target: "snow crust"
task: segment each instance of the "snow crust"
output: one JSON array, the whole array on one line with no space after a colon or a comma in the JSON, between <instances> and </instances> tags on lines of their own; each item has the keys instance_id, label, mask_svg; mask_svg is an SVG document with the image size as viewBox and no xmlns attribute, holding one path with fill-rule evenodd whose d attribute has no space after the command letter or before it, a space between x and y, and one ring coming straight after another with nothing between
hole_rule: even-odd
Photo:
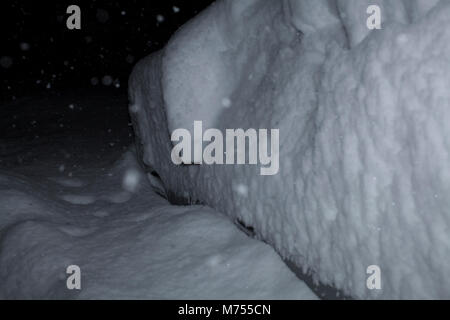
<instances>
[{"instance_id":1,"label":"snow crust","mask_svg":"<svg viewBox=\"0 0 450 320\"><path fill-rule=\"evenodd\" d=\"M141 61L130 78L130 97L138 145L144 163L158 172L169 194L200 201L254 228L258 236L272 245L282 256L314 274L317 280L332 285L357 298L450 298L450 278L446 275L450 261L450 161L450 95L448 90L450 83L450 3L446 1L379 1L353 0L317 1L223 0L215 3L179 31L164 50ZM176 166L171 163L169 134L176 128L190 128L195 120L202 120L209 126L219 128L280 128L280 174L272 177L261 177L253 166ZM368 31L366 25L368 3L382 6L383 30ZM382 273L382 291L371 291L366 288L367 267L374 264L380 266ZM226 109L221 102L225 98L231 102ZM236 185L245 185L245 197L240 190Z\"/></svg>"}]
</instances>

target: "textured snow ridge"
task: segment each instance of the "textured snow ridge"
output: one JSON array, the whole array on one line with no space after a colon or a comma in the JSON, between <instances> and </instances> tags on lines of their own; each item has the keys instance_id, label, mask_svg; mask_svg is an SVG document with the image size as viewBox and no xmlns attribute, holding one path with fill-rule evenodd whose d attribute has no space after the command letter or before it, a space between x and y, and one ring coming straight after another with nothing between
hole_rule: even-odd
<instances>
[{"instance_id":1,"label":"textured snow ridge","mask_svg":"<svg viewBox=\"0 0 450 320\"><path fill-rule=\"evenodd\" d=\"M66 186L46 179L32 179L0 171L0 299L317 299L310 289L292 273L271 247L248 237L226 218L209 208L201 206L173 206L154 193L130 151L113 167L102 173L97 170L84 172L89 179L83 179L83 187ZM77 264L81 270L81 290L68 290L66 286L66 267ZM66 202L64 196L65 192L90 195L95 202L74 201ZM126 191L129 201L123 203L123 195Z\"/></svg>"},{"instance_id":2,"label":"textured snow ridge","mask_svg":"<svg viewBox=\"0 0 450 320\"><path fill-rule=\"evenodd\" d=\"M258 236L273 245L281 255L314 274L317 279L359 298L450 298L450 278L446 275L450 261L450 165L450 92L450 4L446 1L313 1L255 1L218 1L179 31L164 50L140 62L130 78L131 110L144 163L159 173L167 191L173 195L201 201L254 228ZM280 128L280 174L268 177L260 176L254 166L174 166L170 160L171 143L168 136L174 128L190 128L194 120L202 120L210 126L221 128ZM369 32L365 26L367 5L379 3L384 11L383 29ZM366 289L367 266L379 265L382 272L382 291ZM225 109L221 103L224 97L231 102Z\"/></svg>"}]
</instances>

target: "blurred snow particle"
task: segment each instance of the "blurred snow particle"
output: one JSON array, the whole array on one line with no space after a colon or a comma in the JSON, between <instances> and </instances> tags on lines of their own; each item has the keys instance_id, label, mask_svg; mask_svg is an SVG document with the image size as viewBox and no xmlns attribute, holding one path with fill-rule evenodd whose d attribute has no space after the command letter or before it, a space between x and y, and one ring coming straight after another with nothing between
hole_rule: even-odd
<instances>
[{"instance_id":1,"label":"blurred snow particle","mask_svg":"<svg viewBox=\"0 0 450 320\"><path fill-rule=\"evenodd\" d=\"M401 35L397 36L397 40L396 38L398 44L401 45L405 45L408 41L409 40L407 35L405 34L399 34Z\"/></svg>"},{"instance_id":2,"label":"blurred snow particle","mask_svg":"<svg viewBox=\"0 0 450 320\"><path fill-rule=\"evenodd\" d=\"M98 85L99 81L100 80L96 77L92 77L90 81L93 86L94 86Z\"/></svg>"},{"instance_id":3,"label":"blurred snow particle","mask_svg":"<svg viewBox=\"0 0 450 320\"><path fill-rule=\"evenodd\" d=\"M180 10L178 7L174 6L173 7L173 11L174 13L178 13Z\"/></svg>"},{"instance_id":4,"label":"blurred snow particle","mask_svg":"<svg viewBox=\"0 0 450 320\"><path fill-rule=\"evenodd\" d=\"M69 107L72 111L75 107L75 105L74 104L70 104Z\"/></svg>"},{"instance_id":5,"label":"blurred snow particle","mask_svg":"<svg viewBox=\"0 0 450 320\"><path fill-rule=\"evenodd\" d=\"M214 255L210 257L209 257L206 262L208 266L213 267L217 267L221 265L222 259L220 255Z\"/></svg>"},{"instance_id":6,"label":"blurred snow particle","mask_svg":"<svg viewBox=\"0 0 450 320\"><path fill-rule=\"evenodd\" d=\"M65 166L63 163L62 165L60 165L58 170L60 171L58 172L64 172L65 170Z\"/></svg>"},{"instance_id":7,"label":"blurred snow particle","mask_svg":"<svg viewBox=\"0 0 450 320\"><path fill-rule=\"evenodd\" d=\"M124 16L126 15L126 11L121 11L121 15Z\"/></svg>"},{"instance_id":8,"label":"blurred snow particle","mask_svg":"<svg viewBox=\"0 0 450 320\"><path fill-rule=\"evenodd\" d=\"M22 51L26 51L30 50L30 44L26 43L27 42L23 42L21 43L20 44L20 48Z\"/></svg>"},{"instance_id":9,"label":"blurred snow particle","mask_svg":"<svg viewBox=\"0 0 450 320\"><path fill-rule=\"evenodd\" d=\"M51 83L47 83L46 88L49 89L51 88Z\"/></svg>"},{"instance_id":10,"label":"blurred snow particle","mask_svg":"<svg viewBox=\"0 0 450 320\"><path fill-rule=\"evenodd\" d=\"M135 58L133 57L135 56L129 55L126 57L126 62L130 64L131 64L133 63Z\"/></svg>"},{"instance_id":11,"label":"blurred snow particle","mask_svg":"<svg viewBox=\"0 0 450 320\"><path fill-rule=\"evenodd\" d=\"M119 79L116 79L113 84L115 88L120 88L120 83Z\"/></svg>"},{"instance_id":12,"label":"blurred snow particle","mask_svg":"<svg viewBox=\"0 0 450 320\"><path fill-rule=\"evenodd\" d=\"M135 113L137 113L138 112L140 108L139 105L135 104L133 104L129 106L129 108L130 112Z\"/></svg>"},{"instance_id":13,"label":"blurred snow particle","mask_svg":"<svg viewBox=\"0 0 450 320\"><path fill-rule=\"evenodd\" d=\"M226 108L229 108L231 105L231 100L228 98L223 98L221 104L222 102L222 106Z\"/></svg>"},{"instance_id":14,"label":"blurred snow particle","mask_svg":"<svg viewBox=\"0 0 450 320\"><path fill-rule=\"evenodd\" d=\"M97 12L96 16L97 20L101 23L106 23L109 19L109 14L106 10L102 9L98 9Z\"/></svg>"},{"instance_id":15,"label":"blurred snow particle","mask_svg":"<svg viewBox=\"0 0 450 320\"><path fill-rule=\"evenodd\" d=\"M141 176L139 171L138 170L134 168L129 168L125 173L123 177L122 186L125 190L132 193L136 191L140 183Z\"/></svg>"},{"instance_id":16,"label":"blurred snow particle","mask_svg":"<svg viewBox=\"0 0 450 320\"><path fill-rule=\"evenodd\" d=\"M102 84L106 86L110 86L113 82L113 80L111 76L107 75L103 77L102 80Z\"/></svg>"},{"instance_id":17,"label":"blurred snow particle","mask_svg":"<svg viewBox=\"0 0 450 320\"><path fill-rule=\"evenodd\" d=\"M7 56L4 56L0 58L0 63L1 67L5 68L6 69L10 68L12 66L13 62L12 58Z\"/></svg>"},{"instance_id":18,"label":"blurred snow particle","mask_svg":"<svg viewBox=\"0 0 450 320\"><path fill-rule=\"evenodd\" d=\"M156 18L158 22L159 23L160 23L164 22L165 18L163 15L157 15Z\"/></svg>"},{"instance_id":19,"label":"blurred snow particle","mask_svg":"<svg viewBox=\"0 0 450 320\"><path fill-rule=\"evenodd\" d=\"M248 187L245 185L240 183L233 186L233 190L241 196L243 197L247 197L248 195Z\"/></svg>"}]
</instances>

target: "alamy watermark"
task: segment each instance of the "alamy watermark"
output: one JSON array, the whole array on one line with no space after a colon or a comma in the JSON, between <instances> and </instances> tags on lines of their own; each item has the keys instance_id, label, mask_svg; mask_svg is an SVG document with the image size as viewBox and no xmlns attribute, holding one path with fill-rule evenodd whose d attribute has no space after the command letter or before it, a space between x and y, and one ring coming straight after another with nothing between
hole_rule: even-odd
<instances>
[{"instance_id":1,"label":"alamy watermark","mask_svg":"<svg viewBox=\"0 0 450 320\"><path fill-rule=\"evenodd\" d=\"M66 272L69 276L67 277L66 284L67 289L72 290L81 290L81 270L79 266L75 265L71 265L66 268Z\"/></svg>"},{"instance_id":2,"label":"alamy watermark","mask_svg":"<svg viewBox=\"0 0 450 320\"><path fill-rule=\"evenodd\" d=\"M66 25L69 30L80 30L81 28L81 10L79 6L77 5L71 5L67 7L66 13L71 15L67 18L66 23Z\"/></svg>"},{"instance_id":3,"label":"alamy watermark","mask_svg":"<svg viewBox=\"0 0 450 320\"><path fill-rule=\"evenodd\" d=\"M174 130L171 136L171 142L178 142L173 148L171 154L172 162L177 165L186 164L229 165L238 164L261 165L260 171L260 175L276 175L279 171L279 129L271 129L269 134L269 130L265 129L246 129L225 129L225 139L224 134L218 129L208 129L203 132L203 126L202 121L194 121L194 133L192 138L190 131L186 129L178 129Z\"/></svg>"},{"instance_id":4,"label":"alamy watermark","mask_svg":"<svg viewBox=\"0 0 450 320\"><path fill-rule=\"evenodd\" d=\"M367 267L366 273L369 275L366 281L366 285L369 290L381 290L381 268L377 265L371 265Z\"/></svg>"}]
</instances>

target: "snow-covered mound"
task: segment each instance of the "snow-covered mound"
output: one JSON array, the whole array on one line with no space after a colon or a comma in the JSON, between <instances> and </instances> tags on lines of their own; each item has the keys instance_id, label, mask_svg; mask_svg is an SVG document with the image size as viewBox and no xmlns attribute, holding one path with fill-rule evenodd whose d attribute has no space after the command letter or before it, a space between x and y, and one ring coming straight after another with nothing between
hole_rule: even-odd
<instances>
[{"instance_id":1,"label":"snow-covered mound","mask_svg":"<svg viewBox=\"0 0 450 320\"><path fill-rule=\"evenodd\" d=\"M450 261L450 125L450 3L446 1L410 0L398 1L341 0L331 1L287 0L283 1L261 0L231 1L218 1L181 29L163 51L145 59L137 65L130 79L131 109L143 162L159 173L166 188L171 194L203 202L254 228L258 236L273 245L277 251L300 267L312 271L318 280L336 287L355 297L402 298L450 298L450 281L447 272ZM177 128L191 129L194 120L202 120L207 128L280 128L280 173L274 176L260 176L257 167L242 165L214 165L174 166L170 159L171 144L170 133ZM382 30L368 30L366 26L368 4L378 4L382 10ZM368 291L366 268L371 265L379 265L382 272L382 290Z\"/></svg>"},{"instance_id":2,"label":"snow-covered mound","mask_svg":"<svg viewBox=\"0 0 450 320\"><path fill-rule=\"evenodd\" d=\"M154 192L130 151L110 169L103 171L85 169L74 177L44 177L50 172L38 167L34 172L40 172L40 179L34 179L0 170L0 299L215 299L316 299L309 288L292 273L270 246L250 238L236 228L228 219L209 208L201 206L173 206ZM75 264L81 268L81 290L69 290L66 286L66 268Z\"/></svg>"}]
</instances>

